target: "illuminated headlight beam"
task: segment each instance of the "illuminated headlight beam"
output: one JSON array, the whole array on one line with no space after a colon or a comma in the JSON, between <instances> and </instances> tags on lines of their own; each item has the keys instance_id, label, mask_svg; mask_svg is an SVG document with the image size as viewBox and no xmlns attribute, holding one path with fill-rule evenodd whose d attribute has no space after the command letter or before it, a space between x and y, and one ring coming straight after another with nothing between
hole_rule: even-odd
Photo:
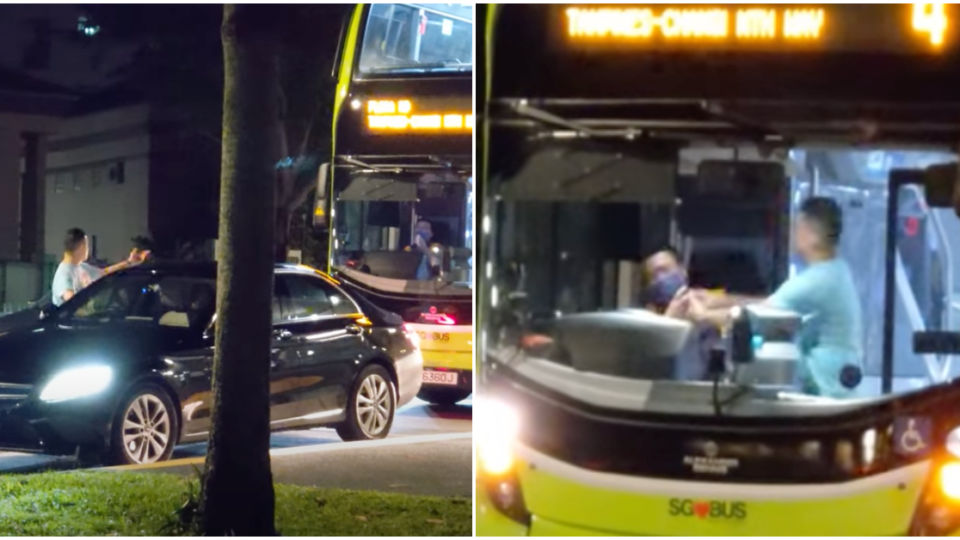
<instances>
[{"instance_id":1,"label":"illuminated headlight beam","mask_svg":"<svg viewBox=\"0 0 960 540\"><path fill-rule=\"evenodd\" d=\"M106 365L90 365L81 367L66 369L56 374L44 387L39 396L40 400L46 402L59 402L94 395L104 391L108 388L112 380L112 370Z\"/></svg>"}]
</instances>

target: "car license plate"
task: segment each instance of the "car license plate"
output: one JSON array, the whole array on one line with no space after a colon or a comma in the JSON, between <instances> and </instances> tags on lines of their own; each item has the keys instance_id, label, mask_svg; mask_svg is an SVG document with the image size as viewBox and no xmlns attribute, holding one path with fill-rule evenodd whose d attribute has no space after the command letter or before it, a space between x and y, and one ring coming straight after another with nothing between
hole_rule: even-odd
<instances>
[{"instance_id":1,"label":"car license plate","mask_svg":"<svg viewBox=\"0 0 960 540\"><path fill-rule=\"evenodd\" d=\"M458 373L454 372L440 371L424 370L422 377L422 382L428 384L433 384L455 386L458 384Z\"/></svg>"}]
</instances>

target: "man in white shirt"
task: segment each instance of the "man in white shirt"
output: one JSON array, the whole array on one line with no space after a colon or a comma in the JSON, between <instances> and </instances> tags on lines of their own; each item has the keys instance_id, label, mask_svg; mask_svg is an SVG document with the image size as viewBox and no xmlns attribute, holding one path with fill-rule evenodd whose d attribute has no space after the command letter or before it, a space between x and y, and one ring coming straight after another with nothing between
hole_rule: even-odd
<instances>
[{"instance_id":1,"label":"man in white shirt","mask_svg":"<svg viewBox=\"0 0 960 540\"><path fill-rule=\"evenodd\" d=\"M89 247L87 237L84 231L78 228L71 228L67 232L64 242L64 251L63 258L55 273L52 284L52 301L56 306L60 306L94 281L105 274L141 263L149 252L134 249L126 260L103 269L96 267L85 262L89 255Z\"/></svg>"}]
</instances>

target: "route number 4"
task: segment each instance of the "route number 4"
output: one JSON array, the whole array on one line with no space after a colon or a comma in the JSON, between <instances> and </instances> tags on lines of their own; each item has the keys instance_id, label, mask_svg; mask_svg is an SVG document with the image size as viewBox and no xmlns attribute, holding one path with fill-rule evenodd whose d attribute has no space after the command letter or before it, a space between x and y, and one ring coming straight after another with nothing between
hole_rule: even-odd
<instances>
[{"instance_id":1,"label":"route number 4","mask_svg":"<svg viewBox=\"0 0 960 540\"><path fill-rule=\"evenodd\" d=\"M931 45L937 47L943 44L945 34L947 26L947 19L945 3L914 3L912 21L914 30L919 33L928 35Z\"/></svg>"}]
</instances>

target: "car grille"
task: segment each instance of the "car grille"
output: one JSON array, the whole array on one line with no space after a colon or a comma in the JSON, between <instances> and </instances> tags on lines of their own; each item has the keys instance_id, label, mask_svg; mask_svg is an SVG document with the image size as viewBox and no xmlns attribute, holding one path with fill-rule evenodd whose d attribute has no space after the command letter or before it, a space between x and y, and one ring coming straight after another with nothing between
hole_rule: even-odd
<instances>
[{"instance_id":1,"label":"car grille","mask_svg":"<svg viewBox=\"0 0 960 540\"><path fill-rule=\"evenodd\" d=\"M28 398L33 390L33 385L25 384L6 383L0 382L0 408L6 408L14 405Z\"/></svg>"}]
</instances>

